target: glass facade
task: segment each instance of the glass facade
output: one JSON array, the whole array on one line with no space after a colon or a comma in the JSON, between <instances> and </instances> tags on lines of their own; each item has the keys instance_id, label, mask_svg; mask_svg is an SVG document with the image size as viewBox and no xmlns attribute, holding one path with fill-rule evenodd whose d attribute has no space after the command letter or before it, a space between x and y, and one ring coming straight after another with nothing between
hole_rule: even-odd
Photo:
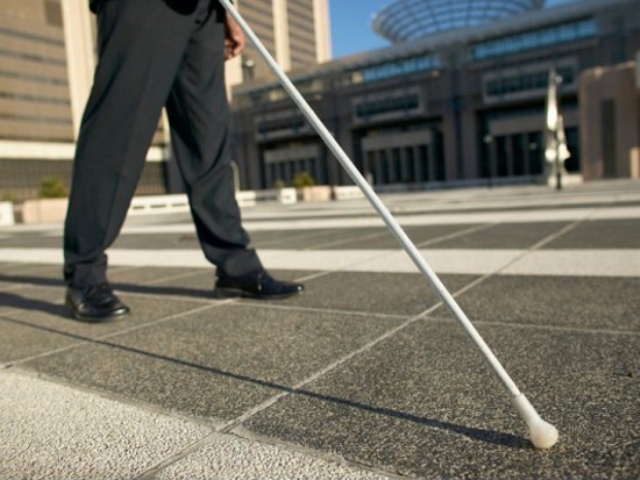
<instances>
[{"instance_id":1,"label":"glass facade","mask_svg":"<svg viewBox=\"0 0 640 480\"><path fill-rule=\"evenodd\" d=\"M622 52L621 61L629 62L640 48L639 10L633 8L635 0L585 1L526 14L515 22L500 21L486 28L463 30L430 37L308 69L290 72L290 77L361 172L372 177L375 188L422 188L426 182L521 183L543 180L549 169L545 159L545 112L549 74L553 70L562 77L559 99L570 156L565 165L570 173L582 172L581 132L583 119L581 89L583 75L594 68L611 66L618 61L617 51ZM324 147L307 124L291 114L273 131L258 119L297 109L279 85L265 82L258 85L245 85L235 93L233 110L246 130L239 141L244 147L242 153L252 155L246 162L260 165L267 151L293 149L301 143ZM329 183L338 185L349 182L338 163L329 165ZM256 174L253 188L267 187Z\"/></svg>"},{"instance_id":2,"label":"glass facade","mask_svg":"<svg viewBox=\"0 0 640 480\"><path fill-rule=\"evenodd\" d=\"M389 62L361 69L357 73L362 82L367 82L378 81L427 71L438 68L440 65L437 57L430 55L416 57L395 61Z\"/></svg>"},{"instance_id":3,"label":"glass facade","mask_svg":"<svg viewBox=\"0 0 640 480\"><path fill-rule=\"evenodd\" d=\"M504 76L498 79L490 80L485 83L485 95L488 97L498 97L511 94L526 92L534 90L546 90L548 86L549 73L548 69L540 71L517 75ZM576 80L576 71L575 67L561 67L556 70L557 74L562 77L564 85L574 84Z\"/></svg>"},{"instance_id":4,"label":"glass facade","mask_svg":"<svg viewBox=\"0 0 640 480\"><path fill-rule=\"evenodd\" d=\"M476 44L472 48L472 57L477 60L481 60L494 57L570 42L592 37L598 34L597 23L592 19L586 19L524 33Z\"/></svg>"}]
</instances>

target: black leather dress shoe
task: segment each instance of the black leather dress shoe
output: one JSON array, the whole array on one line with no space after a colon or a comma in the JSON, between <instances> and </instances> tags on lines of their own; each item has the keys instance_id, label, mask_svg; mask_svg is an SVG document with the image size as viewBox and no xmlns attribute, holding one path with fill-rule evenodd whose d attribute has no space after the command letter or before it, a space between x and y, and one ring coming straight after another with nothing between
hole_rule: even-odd
<instances>
[{"instance_id":1,"label":"black leather dress shoe","mask_svg":"<svg viewBox=\"0 0 640 480\"><path fill-rule=\"evenodd\" d=\"M107 283L88 287L82 289L68 288L66 295L66 304L76 319L91 322L99 322L109 318L118 317L128 314L130 310L113 292L110 286Z\"/></svg>"},{"instance_id":2,"label":"black leather dress shoe","mask_svg":"<svg viewBox=\"0 0 640 480\"><path fill-rule=\"evenodd\" d=\"M267 300L272 299L281 299L302 293L305 285L297 283L276 280L265 271L256 272L234 277L226 275L222 272L218 271L214 293L218 296L223 297L242 297Z\"/></svg>"}]
</instances>

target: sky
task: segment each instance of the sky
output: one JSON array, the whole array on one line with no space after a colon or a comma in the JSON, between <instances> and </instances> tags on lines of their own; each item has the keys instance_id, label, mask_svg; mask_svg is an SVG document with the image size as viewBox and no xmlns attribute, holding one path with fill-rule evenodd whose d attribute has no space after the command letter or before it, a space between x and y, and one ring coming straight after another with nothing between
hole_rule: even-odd
<instances>
[{"instance_id":1,"label":"sky","mask_svg":"<svg viewBox=\"0 0 640 480\"><path fill-rule=\"evenodd\" d=\"M375 34L370 27L373 14L381 10L394 0L329 0L330 18L332 33L332 51L334 59L383 47L390 46L389 42ZM567 3L574 0L546 0L546 6L552 6Z\"/></svg>"}]
</instances>

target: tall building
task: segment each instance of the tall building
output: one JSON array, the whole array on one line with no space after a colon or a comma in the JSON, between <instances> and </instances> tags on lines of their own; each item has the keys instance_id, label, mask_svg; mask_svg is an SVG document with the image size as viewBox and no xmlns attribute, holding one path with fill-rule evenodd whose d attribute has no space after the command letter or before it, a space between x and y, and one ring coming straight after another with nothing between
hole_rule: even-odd
<instances>
[{"instance_id":1,"label":"tall building","mask_svg":"<svg viewBox=\"0 0 640 480\"><path fill-rule=\"evenodd\" d=\"M330 60L331 55L328 7L328 0L273 0L269 2L262 0L238 0L236 4L239 11L260 40L282 68L286 71L293 69L313 66ZM247 81L273 78L267 66L262 60L253 45L248 42L247 48L241 58L228 64L228 85L232 86Z\"/></svg>"},{"instance_id":2,"label":"tall building","mask_svg":"<svg viewBox=\"0 0 640 480\"><path fill-rule=\"evenodd\" d=\"M0 75L0 140L44 141L64 142L73 140L72 115L62 14L59 0L3 0L0 4Z\"/></svg>"},{"instance_id":3,"label":"tall building","mask_svg":"<svg viewBox=\"0 0 640 480\"><path fill-rule=\"evenodd\" d=\"M86 100L91 87L95 62L95 17L89 12L86 0L0 0L0 198L21 199L37 195L41 179L54 176L69 184L74 144ZM329 29L327 0L236 0L239 10L284 70L313 66L330 58ZM165 193L169 185L169 150L165 123L161 119L138 190L138 194ZM249 79L257 79L269 76L266 67L250 44L245 54L227 64L227 82L230 87Z\"/></svg>"}]
</instances>

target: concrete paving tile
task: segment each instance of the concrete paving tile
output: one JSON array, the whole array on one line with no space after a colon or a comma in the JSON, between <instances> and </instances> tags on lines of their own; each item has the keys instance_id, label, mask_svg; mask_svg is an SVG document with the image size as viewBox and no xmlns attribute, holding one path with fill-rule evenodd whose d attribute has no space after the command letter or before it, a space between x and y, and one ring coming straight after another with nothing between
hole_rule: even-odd
<instances>
[{"instance_id":1,"label":"concrete paving tile","mask_svg":"<svg viewBox=\"0 0 640 480\"><path fill-rule=\"evenodd\" d=\"M486 388L486 378L467 374L441 374L430 378L433 396L442 396L441 408L433 410L426 406L419 415L405 413L401 407L386 408L344 400L344 396L332 397L309 395L293 395L247 421L245 427L261 435L266 435L297 446L338 453L349 460L413 478L498 479L529 479L637 478L640 473L638 452L637 399L640 392L640 383L622 379L607 381L600 377L569 378L560 376L547 381L554 384L553 391L529 397L544 417L553 422L560 432L560 442L548 452L535 451L526 440L526 427L511 409L508 399L495 388L493 392ZM447 407L445 401L456 398L453 408ZM547 402L565 402L555 408Z\"/></svg>"},{"instance_id":2,"label":"concrete paving tile","mask_svg":"<svg viewBox=\"0 0 640 480\"><path fill-rule=\"evenodd\" d=\"M78 343L78 341L68 337L28 326L15 323L8 321L2 319L2 315L0 312L0 364L5 363L9 363L23 359Z\"/></svg>"},{"instance_id":3,"label":"concrete paving tile","mask_svg":"<svg viewBox=\"0 0 640 480\"><path fill-rule=\"evenodd\" d=\"M162 296L170 298L173 296L184 297L193 297L202 300L210 300L213 298L214 268L191 268L184 271L185 275L167 276L164 279L158 275L157 281L149 282L142 282L128 281L125 283L119 281L116 285L124 292L131 292ZM150 269L144 273L152 273L154 269Z\"/></svg>"},{"instance_id":4,"label":"concrete paving tile","mask_svg":"<svg viewBox=\"0 0 640 480\"><path fill-rule=\"evenodd\" d=\"M1 371L0 376L0 460L0 479L63 479L70 480L135 478L149 468L209 434L212 428L154 412L144 411L135 407L11 371Z\"/></svg>"},{"instance_id":5,"label":"concrete paving tile","mask_svg":"<svg viewBox=\"0 0 640 480\"><path fill-rule=\"evenodd\" d=\"M26 285L59 286L63 285L62 272L62 266L29 264L22 264L19 268L15 267L4 271L0 271L0 288L5 283L17 283Z\"/></svg>"},{"instance_id":6,"label":"concrete paving tile","mask_svg":"<svg viewBox=\"0 0 640 480\"><path fill-rule=\"evenodd\" d=\"M346 249L354 248L359 249L365 249L367 242L371 239L390 237L391 233L385 227L366 227L364 228L328 229L323 236L318 236L311 241L307 241L306 244L300 244L298 248L314 250L337 249L342 247Z\"/></svg>"},{"instance_id":7,"label":"concrete paving tile","mask_svg":"<svg viewBox=\"0 0 640 480\"><path fill-rule=\"evenodd\" d=\"M339 453L350 460L401 474L425 478L635 478L640 471L638 446L640 427L635 419L640 406L638 377L640 338L636 335L619 336L541 330L482 326L481 333L543 418L557 426L560 432L560 443L547 453L534 451L526 439L527 428L511 406L503 387L485 365L459 326L445 321L418 322L332 371L308 386L247 420L242 426L253 432L306 448ZM632 377L625 373L627 369L636 372Z\"/></svg>"},{"instance_id":8,"label":"concrete paving tile","mask_svg":"<svg viewBox=\"0 0 640 480\"><path fill-rule=\"evenodd\" d=\"M62 249L62 239L59 237L55 237L31 232L29 233L14 233L6 238L0 238L0 248L9 248L13 247L30 248L57 248Z\"/></svg>"},{"instance_id":9,"label":"concrete paving tile","mask_svg":"<svg viewBox=\"0 0 640 480\"><path fill-rule=\"evenodd\" d=\"M292 237L297 237L312 238L318 234L324 232L321 230L313 230L301 231L293 229L289 230L279 230L275 231L269 230L261 230L249 232L252 245L259 249L264 245L272 246L275 242L276 244L284 239L288 239Z\"/></svg>"},{"instance_id":10,"label":"concrete paving tile","mask_svg":"<svg viewBox=\"0 0 640 480\"><path fill-rule=\"evenodd\" d=\"M442 248L453 249L457 248L492 249L525 249L534 245L548 236L553 234L559 231L567 225L563 222L542 222L536 223L519 224L517 223L495 225L488 228L451 239L436 243L430 245L430 248Z\"/></svg>"},{"instance_id":11,"label":"concrete paving tile","mask_svg":"<svg viewBox=\"0 0 640 480\"><path fill-rule=\"evenodd\" d=\"M334 272L307 282L307 287L303 295L287 300L287 304L306 307L398 315L416 315L438 303L439 298L425 278L420 274L341 272ZM442 275L441 280L451 291L456 291L478 277L467 275Z\"/></svg>"},{"instance_id":12,"label":"concrete paving tile","mask_svg":"<svg viewBox=\"0 0 640 480\"><path fill-rule=\"evenodd\" d=\"M59 288L55 300L51 298L43 300L26 293L21 289L14 292L8 292L0 293L0 299L13 297L14 307L6 310L0 310L0 316L9 319L56 332L79 336L83 338L96 338L175 315L205 306L202 302L193 302L185 300L166 298L159 299L154 297L119 295L122 300L131 308L131 313L127 316L113 319L97 324L78 321L72 318L67 308L61 303L64 298L64 288ZM45 289L53 296L54 289Z\"/></svg>"},{"instance_id":13,"label":"concrete paving tile","mask_svg":"<svg viewBox=\"0 0 640 480\"><path fill-rule=\"evenodd\" d=\"M630 219L626 220L602 220L582 222L573 229L543 247L547 249L636 249L640 248L640 222L636 219Z\"/></svg>"},{"instance_id":14,"label":"concrete paving tile","mask_svg":"<svg viewBox=\"0 0 640 480\"><path fill-rule=\"evenodd\" d=\"M184 249L199 249L200 245L196 233L171 233L147 235L148 234L141 234L125 233L118 237L111 248L118 249L156 249L160 250L171 249L179 250Z\"/></svg>"},{"instance_id":15,"label":"concrete paving tile","mask_svg":"<svg viewBox=\"0 0 640 480\"><path fill-rule=\"evenodd\" d=\"M605 278L538 276L519 276L505 275L491 277L464 293L457 299L459 304L472 321L485 321L523 323L632 331L640 332L640 278ZM433 315L442 315L441 309Z\"/></svg>"},{"instance_id":16,"label":"concrete paving tile","mask_svg":"<svg viewBox=\"0 0 640 480\"><path fill-rule=\"evenodd\" d=\"M46 375L54 379L60 379L90 388L111 392L137 402L154 405L160 408L183 414L206 418L216 425L236 418L252 407L281 392L265 383L229 373L222 369L209 368L204 364L193 364L161 352L157 354L135 349L92 343L68 351L27 362L20 367Z\"/></svg>"},{"instance_id":17,"label":"concrete paving tile","mask_svg":"<svg viewBox=\"0 0 640 480\"><path fill-rule=\"evenodd\" d=\"M0 270L0 290L5 283L16 283L24 285L51 286L55 287L64 286L62 274L62 266L58 265L43 265L26 263L14 266L4 271ZM127 268L115 266L110 269L110 274L116 274L121 271L126 271Z\"/></svg>"},{"instance_id":18,"label":"concrete paving tile","mask_svg":"<svg viewBox=\"0 0 640 480\"><path fill-rule=\"evenodd\" d=\"M315 479L368 480L382 480L388 477L373 473L359 470L336 462L314 457L301 452L290 451L278 446L266 445L249 441L230 435L215 435L211 442L197 451L162 471L154 478L158 480L207 480L239 478L247 480Z\"/></svg>"},{"instance_id":19,"label":"concrete paving tile","mask_svg":"<svg viewBox=\"0 0 640 480\"><path fill-rule=\"evenodd\" d=\"M537 327L514 327L502 325L480 324L476 328L502 364L515 380L530 374L535 377L537 372L557 372L566 375L599 375L609 377L635 377L640 370L640 334L620 334L591 331L549 329ZM428 319L414 323L368 352L357 357L342 368L350 371L366 370L351 377L340 379L345 385L358 384L357 375L386 375L391 379L398 380L404 375L413 375L416 379L422 374L433 372L451 372L491 376L492 372L487 367L484 360L461 326L456 321L445 319ZM397 392L383 393L387 384L383 382L380 386L371 386L379 389L377 395L397 395ZM350 365L357 365L350 370Z\"/></svg>"},{"instance_id":20,"label":"concrete paving tile","mask_svg":"<svg viewBox=\"0 0 640 480\"><path fill-rule=\"evenodd\" d=\"M364 228L356 228L352 229L348 228L326 229L305 231L305 235L296 235L282 236L278 242L271 241L268 248L287 249L316 249L339 242L343 242L368 236L373 234L384 233L384 229L376 227L366 227Z\"/></svg>"},{"instance_id":21,"label":"concrete paving tile","mask_svg":"<svg viewBox=\"0 0 640 480\"><path fill-rule=\"evenodd\" d=\"M202 272L202 269L187 267L182 268L178 267L137 267L135 268L122 268L114 271L110 271L108 275L110 283L116 288L124 289L149 284L153 284L168 279L196 274Z\"/></svg>"},{"instance_id":22,"label":"concrete paving tile","mask_svg":"<svg viewBox=\"0 0 640 480\"><path fill-rule=\"evenodd\" d=\"M226 305L154 326L110 338L110 343L148 352L235 375L248 381L267 382L277 388L285 388L302 380L395 327L404 320L399 318L353 315L340 313L307 311L292 308L270 307L263 304L249 305Z\"/></svg>"},{"instance_id":23,"label":"concrete paving tile","mask_svg":"<svg viewBox=\"0 0 640 480\"><path fill-rule=\"evenodd\" d=\"M358 249L401 249L402 247L390 231L386 228L381 228L374 231L379 234L369 239L367 235L350 235L345 238L350 241L346 243L322 246L318 249L347 249L351 248ZM402 228L414 244L418 245L441 237L450 235L473 227L475 225L433 225L429 226L410 226Z\"/></svg>"},{"instance_id":24,"label":"concrete paving tile","mask_svg":"<svg viewBox=\"0 0 640 480\"><path fill-rule=\"evenodd\" d=\"M423 248L418 251L438 275L451 274L484 275L498 271L510 264L521 256L522 252L518 250L486 249L451 249ZM375 257L359 261L355 260L340 269L344 271L353 271L387 273L418 273L418 268L404 250L397 251L386 251ZM332 259L327 258L324 263L329 266ZM342 255L349 255L349 251L342 251Z\"/></svg>"},{"instance_id":25,"label":"concrete paving tile","mask_svg":"<svg viewBox=\"0 0 640 480\"><path fill-rule=\"evenodd\" d=\"M0 274L5 274L3 273L9 272L17 268L20 268L21 264L16 263L0 262Z\"/></svg>"},{"instance_id":26,"label":"concrete paving tile","mask_svg":"<svg viewBox=\"0 0 640 480\"><path fill-rule=\"evenodd\" d=\"M0 290L0 314L5 314L9 315L8 311L16 310L29 313L34 312L42 312L53 315L66 315L62 303L64 299L64 287L60 286L54 287L46 287L26 286L20 282L19 284L6 284L16 288L8 288ZM11 314L11 317L21 319L22 317Z\"/></svg>"}]
</instances>

